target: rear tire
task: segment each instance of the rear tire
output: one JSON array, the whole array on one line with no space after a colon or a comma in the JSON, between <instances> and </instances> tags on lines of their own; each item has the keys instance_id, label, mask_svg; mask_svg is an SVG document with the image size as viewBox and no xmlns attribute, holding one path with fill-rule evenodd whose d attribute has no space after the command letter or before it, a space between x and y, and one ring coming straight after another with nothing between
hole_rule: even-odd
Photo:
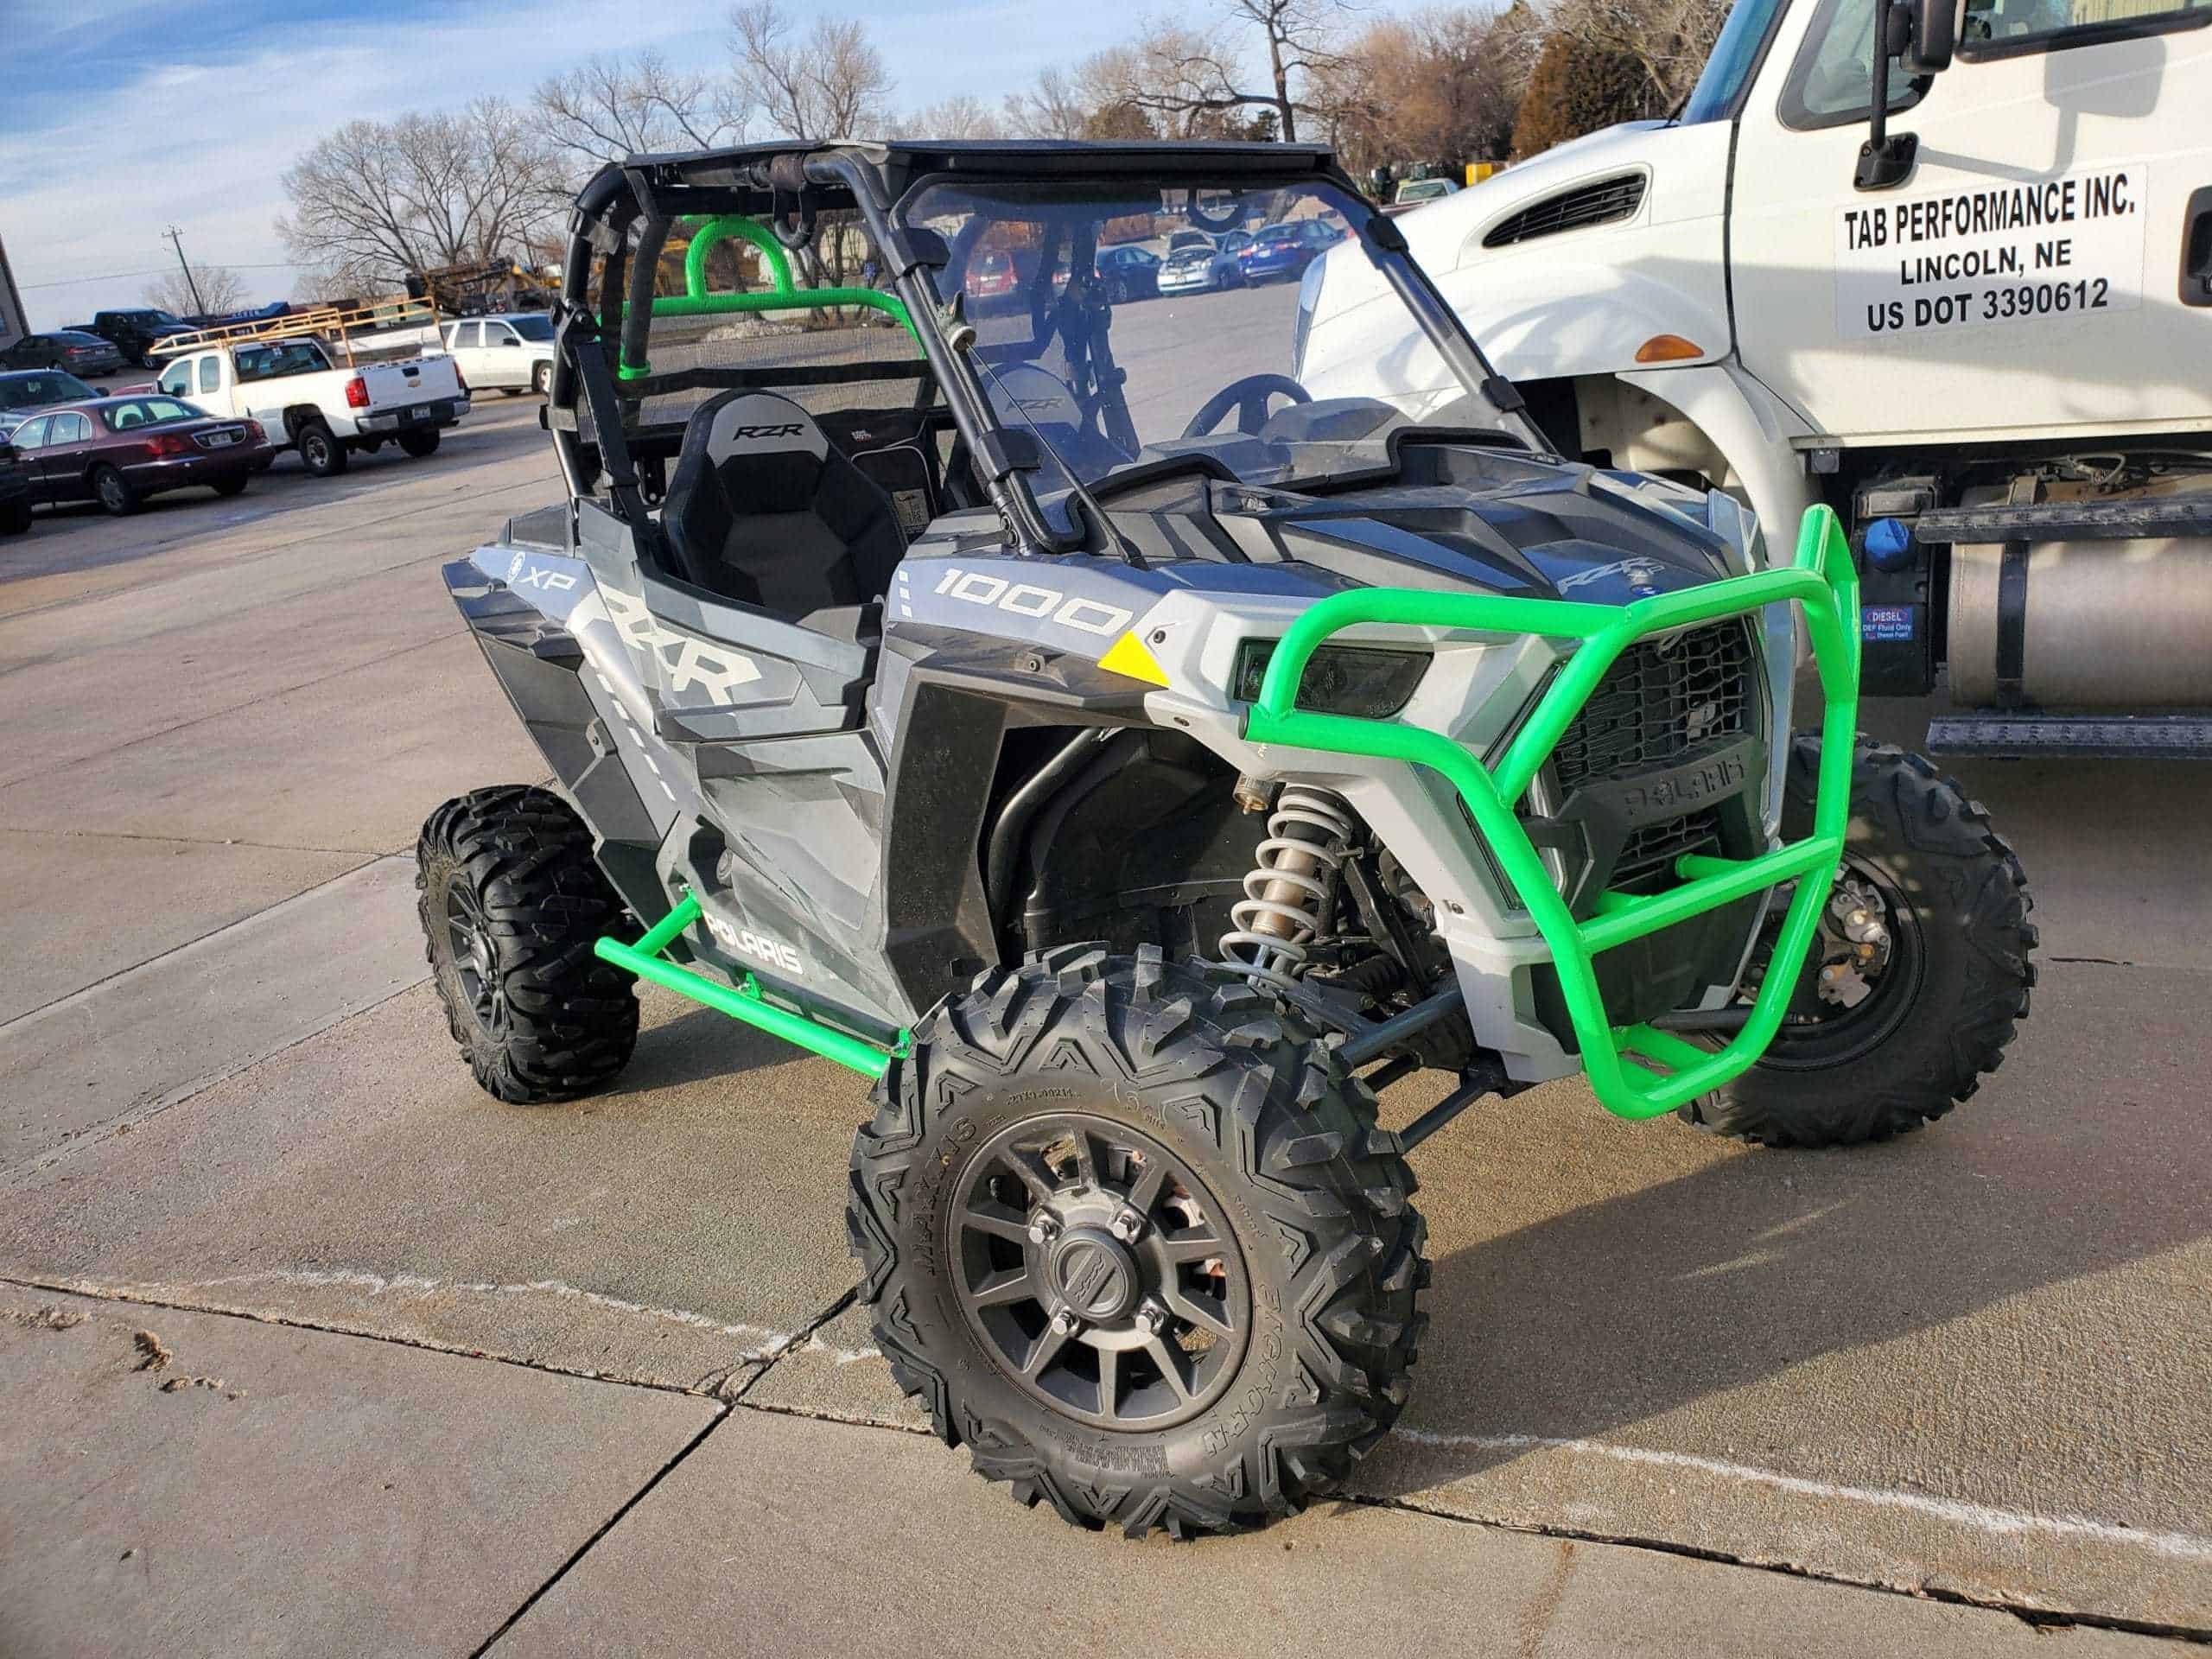
<instances>
[{"instance_id":1,"label":"rear tire","mask_svg":"<svg viewBox=\"0 0 2212 1659\"><path fill-rule=\"evenodd\" d=\"M1923 756L1860 737L1854 754L1843 880L1853 880L1883 901L1891 957L1859 1006L1838 1009L1803 987L1780 1034L1759 1063L1727 1086L1680 1109L1685 1122L1768 1147L1815 1148L1879 1141L1943 1116L1975 1092L1981 1077L1996 1070L2030 1007L2037 931L2026 917L2033 904L2018 857L1990 825L1986 812ZM1782 830L1788 837L1810 833L1821 742L1808 734L1795 740L1789 759Z\"/></svg>"},{"instance_id":2,"label":"rear tire","mask_svg":"<svg viewBox=\"0 0 2212 1659\"><path fill-rule=\"evenodd\" d=\"M229 498L237 496L244 492L249 484L251 476L251 473L241 473L216 482L212 487L219 497Z\"/></svg>"},{"instance_id":3,"label":"rear tire","mask_svg":"<svg viewBox=\"0 0 2212 1659\"><path fill-rule=\"evenodd\" d=\"M893 1059L852 1154L847 1229L863 1271L859 1294L897 1383L927 1407L938 1435L1027 1505L1046 1500L1071 1524L1185 1535L1266 1523L1336 1488L1402 1409L1426 1319L1414 1304L1428 1279L1423 1220L1407 1201L1415 1185L1395 1135L1376 1128L1373 1096L1293 1017L1235 976L1165 962L1154 947L1128 957L1080 944L1053 950L1020 970L990 970L918 1022L908 1057ZM1082 1301L1071 1333L1051 1322Z\"/></svg>"},{"instance_id":4,"label":"rear tire","mask_svg":"<svg viewBox=\"0 0 2212 1659\"><path fill-rule=\"evenodd\" d=\"M639 1020L632 976L594 956L594 941L624 926L625 906L594 860L591 833L562 798L534 786L501 786L480 790L442 805L424 824L417 847L418 913L426 938L426 955L453 1033L480 1088L505 1103L536 1103L574 1099L602 1087L623 1069L634 1048Z\"/></svg>"},{"instance_id":5,"label":"rear tire","mask_svg":"<svg viewBox=\"0 0 2212 1659\"><path fill-rule=\"evenodd\" d=\"M346 471L349 457L346 450L325 423L318 420L307 423L298 429L296 442L304 466L310 474L318 477L335 476Z\"/></svg>"},{"instance_id":6,"label":"rear tire","mask_svg":"<svg viewBox=\"0 0 2212 1659\"><path fill-rule=\"evenodd\" d=\"M117 468L102 464L93 469L89 479L91 492L100 506L111 516L122 517L135 513L142 504L139 493Z\"/></svg>"},{"instance_id":7,"label":"rear tire","mask_svg":"<svg viewBox=\"0 0 2212 1659\"><path fill-rule=\"evenodd\" d=\"M404 453L414 459L423 459L435 453L440 444L440 432L436 428L404 431L397 435L397 442Z\"/></svg>"},{"instance_id":8,"label":"rear tire","mask_svg":"<svg viewBox=\"0 0 2212 1659\"><path fill-rule=\"evenodd\" d=\"M530 389L535 395L544 396L549 395L551 371L551 365L542 363L534 367Z\"/></svg>"}]
</instances>

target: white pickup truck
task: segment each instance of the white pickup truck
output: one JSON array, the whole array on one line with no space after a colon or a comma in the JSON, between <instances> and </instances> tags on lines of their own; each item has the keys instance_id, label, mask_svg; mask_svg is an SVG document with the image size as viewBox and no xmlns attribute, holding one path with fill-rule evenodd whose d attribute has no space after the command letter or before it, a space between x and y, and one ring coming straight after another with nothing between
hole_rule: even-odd
<instances>
[{"instance_id":1,"label":"white pickup truck","mask_svg":"<svg viewBox=\"0 0 2212 1659\"><path fill-rule=\"evenodd\" d=\"M454 359L445 355L334 367L323 345L312 338L285 338L261 341L213 344L180 355L164 367L158 379L159 389L221 416L251 418L297 448L308 471L321 477L341 473L353 450L373 450L390 440L413 458L427 457L437 449L441 429L456 423L470 407L468 388Z\"/></svg>"}]
</instances>

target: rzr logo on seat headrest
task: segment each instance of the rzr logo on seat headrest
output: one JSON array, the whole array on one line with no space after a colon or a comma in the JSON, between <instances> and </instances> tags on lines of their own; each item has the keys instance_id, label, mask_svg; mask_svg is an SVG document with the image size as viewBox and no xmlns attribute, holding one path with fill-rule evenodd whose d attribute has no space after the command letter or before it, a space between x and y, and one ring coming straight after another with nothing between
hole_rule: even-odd
<instances>
[{"instance_id":1,"label":"rzr logo on seat headrest","mask_svg":"<svg viewBox=\"0 0 2212 1659\"><path fill-rule=\"evenodd\" d=\"M741 425L732 428L728 435L733 441L795 436L804 430L800 423L790 423L772 425Z\"/></svg>"}]
</instances>

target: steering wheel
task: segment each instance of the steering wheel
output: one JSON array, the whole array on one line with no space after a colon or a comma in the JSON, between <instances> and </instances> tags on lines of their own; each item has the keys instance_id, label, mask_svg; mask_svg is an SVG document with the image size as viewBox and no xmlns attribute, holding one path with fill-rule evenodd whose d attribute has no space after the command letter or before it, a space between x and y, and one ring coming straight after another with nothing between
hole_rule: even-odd
<instances>
[{"instance_id":1,"label":"steering wheel","mask_svg":"<svg viewBox=\"0 0 2212 1659\"><path fill-rule=\"evenodd\" d=\"M1213 395L1194 415L1180 436L1186 440L1211 435L1233 407L1238 411L1237 431L1249 436L1258 434L1268 418L1268 402L1279 394L1295 404L1310 403L1313 396L1295 380L1280 373L1258 373L1236 380Z\"/></svg>"}]
</instances>

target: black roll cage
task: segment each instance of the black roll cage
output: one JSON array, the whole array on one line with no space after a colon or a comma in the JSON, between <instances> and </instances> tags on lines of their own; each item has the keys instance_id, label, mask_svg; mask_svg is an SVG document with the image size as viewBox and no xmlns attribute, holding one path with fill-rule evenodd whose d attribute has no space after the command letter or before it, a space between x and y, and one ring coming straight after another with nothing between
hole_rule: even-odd
<instances>
[{"instance_id":1,"label":"black roll cage","mask_svg":"<svg viewBox=\"0 0 2212 1659\"><path fill-rule=\"evenodd\" d=\"M926 365L1011 536L1024 552L1067 552L1086 548L1105 532L1071 513L1068 530L1050 523L1027 477L1041 460L1027 431L1002 425L972 369L942 333L950 318L931 275L950 256L941 239L895 223L896 205L928 186L1127 181L1149 188L1328 184L1368 212L1354 226L1362 244L1458 377L1485 399L1533 450L1549 451L1512 384L1497 375L1426 274L1407 256L1403 234L1369 201L1325 146L1280 143L1003 142L894 143L766 143L708 151L640 156L606 166L580 191L572 212L555 319L556 354L544 419L574 509L604 475L613 505L645 545L660 549L627 438L620 362L642 361L660 251L677 218L743 213L766 222L787 247L804 246L820 211L856 210L914 323ZM576 414L579 401L588 409L595 443L586 444ZM690 371L687 385L715 384L716 371ZM603 320L619 314L622 330L611 340Z\"/></svg>"}]
</instances>

